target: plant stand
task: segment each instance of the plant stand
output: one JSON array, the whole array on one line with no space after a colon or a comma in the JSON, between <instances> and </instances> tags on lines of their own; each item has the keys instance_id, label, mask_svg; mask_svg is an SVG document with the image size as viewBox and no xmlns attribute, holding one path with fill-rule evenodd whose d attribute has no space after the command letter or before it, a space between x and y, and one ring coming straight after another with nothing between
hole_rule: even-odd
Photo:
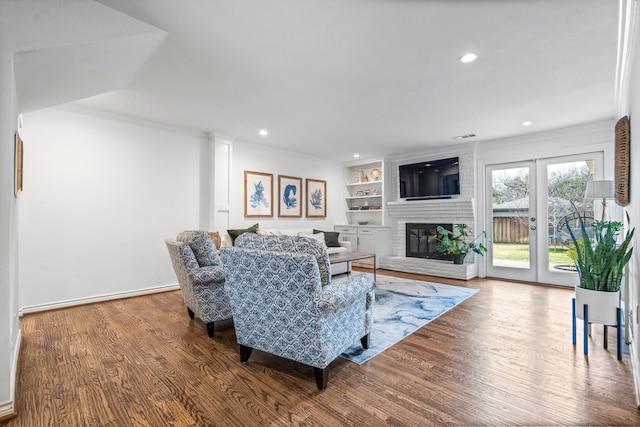
<instances>
[{"instance_id":1,"label":"plant stand","mask_svg":"<svg viewBox=\"0 0 640 427\"><path fill-rule=\"evenodd\" d=\"M616 309L615 319L616 323L615 325L610 325L604 324L604 348L608 349L608 326L617 327L617 360L622 360L622 311L619 305ZM589 321L589 304L583 304L582 318L583 322L583 341L584 355L588 357L588 338L591 334L591 323L599 323ZM576 346L576 326L578 317L576 307L576 298L572 298L572 333L573 345Z\"/></svg>"}]
</instances>

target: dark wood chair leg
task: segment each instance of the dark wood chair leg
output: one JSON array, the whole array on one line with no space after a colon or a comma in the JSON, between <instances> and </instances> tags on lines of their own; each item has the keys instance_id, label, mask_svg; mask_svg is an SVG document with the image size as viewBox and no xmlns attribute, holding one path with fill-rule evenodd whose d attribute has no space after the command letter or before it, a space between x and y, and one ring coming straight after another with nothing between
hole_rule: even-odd
<instances>
[{"instance_id":1,"label":"dark wood chair leg","mask_svg":"<svg viewBox=\"0 0 640 427\"><path fill-rule=\"evenodd\" d=\"M187 307L188 313L190 318L193 319L195 318L195 314L194 313L191 309Z\"/></svg>"},{"instance_id":2,"label":"dark wood chair leg","mask_svg":"<svg viewBox=\"0 0 640 427\"><path fill-rule=\"evenodd\" d=\"M326 368L323 369L314 367L314 374L317 386L319 390L325 390L327 385L328 379L328 369Z\"/></svg>"},{"instance_id":3,"label":"dark wood chair leg","mask_svg":"<svg viewBox=\"0 0 640 427\"><path fill-rule=\"evenodd\" d=\"M368 334L361 338L361 343L363 348L368 349L369 347L369 340L370 334Z\"/></svg>"},{"instance_id":4,"label":"dark wood chair leg","mask_svg":"<svg viewBox=\"0 0 640 427\"><path fill-rule=\"evenodd\" d=\"M249 358L250 358L252 352L252 348L241 344L239 345L240 349L240 357L241 363L247 363Z\"/></svg>"},{"instance_id":5,"label":"dark wood chair leg","mask_svg":"<svg viewBox=\"0 0 640 427\"><path fill-rule=\"evenodd\" d=\"M214 322L210 322L206 324L207 332L209 337L214 337Z\"/></svg>"}]
</instances>

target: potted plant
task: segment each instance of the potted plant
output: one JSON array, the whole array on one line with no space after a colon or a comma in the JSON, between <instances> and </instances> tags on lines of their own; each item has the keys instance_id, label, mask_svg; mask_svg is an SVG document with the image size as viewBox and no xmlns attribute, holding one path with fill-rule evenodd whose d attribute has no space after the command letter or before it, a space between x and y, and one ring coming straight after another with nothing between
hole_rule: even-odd
<instances>
[{"instance_id":1,"label":"potted plant","mask_svg":"<svg viewBox=\"0 0 640 427\"><path fill-rule=\"evenodd\" d=\"M618 221L595 221L593 227L593 240L589 235L583 222L580 218L581 236L577 237L569 227L573 247L571 251L575 251L575 266L579 276L579 284L576 288L576 317L583 319L583 308L586 303L589 307L589 322L607 325L616 325L616 309L619 305L619 292L625 266L631 258L633 249L630 245L635 229L628 230L623 241L618 244L618 236L622 227L622 223Z\"/></svg>"},{"instance_id":2,"label":"potted plant","mask_svg":"<svg viewBox=\"0 0 640 427\"><path fill-rule=\"evenodd\" d=\"M437 236L432 236L427 240L432 243L435 239L437 243L436 248L438 252L451 254L453 259L453 264L463 264L465 256L471 251L483 256L487 252L487 248L484 243L488 244L490 240L484 231L472 239L472 233L467 224L454 224L455 231L451 231L446 229L441 226L437 226Z\"/></svg>"}]
</instances>

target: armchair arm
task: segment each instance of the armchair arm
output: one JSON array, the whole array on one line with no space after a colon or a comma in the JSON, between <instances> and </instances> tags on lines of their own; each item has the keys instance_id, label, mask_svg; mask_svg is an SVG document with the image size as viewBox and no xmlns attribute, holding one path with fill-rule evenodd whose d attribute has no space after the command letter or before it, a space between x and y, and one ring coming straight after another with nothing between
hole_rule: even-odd
<instances>
[{"instance_id":1,"label":"armchair arm","mask_svg":"<svg viewBox=\"0 0 640 427\"><path fill-rule=\"evenodd\" d=\"M365 274L358 274L341 280L337 280L324 287L318 296L317 305L322 313L329 312L352 304L356 299L361 298L366 302L366 295L373 290L374 286L373 276Z\"/></svg>"},{"instance_id":2,"label":"armchair arm","mask_svg":"<svg viewBox=\"0 0 640 427\"><path fill-rule=\"evenodd\" d=\"M224 270L221 264L216 266L210 266L193 269L188 272L189 279L194 285L201 284L207 284L213 282L224 282Z\"/></svg>"},{"instance_id":3,"label":"armchair arm","mask_svg":"<svg viewBox=\"0 0 640 427\"><path fill-rule=\"evenodd\" d=\"M338 242L341 247L346 247L348 252L352 252L351 242L347 241L340 241Z\"/></svg>"}]
</instances>

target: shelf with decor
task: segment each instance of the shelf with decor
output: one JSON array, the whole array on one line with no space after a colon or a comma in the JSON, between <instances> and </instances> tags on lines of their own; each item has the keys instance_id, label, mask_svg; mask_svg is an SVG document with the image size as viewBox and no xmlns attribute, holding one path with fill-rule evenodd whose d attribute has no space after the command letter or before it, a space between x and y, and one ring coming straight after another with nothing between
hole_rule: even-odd
<instances>
[{"instance_id":1,"label":"shelf with decor","mask_svg":"<svg viewBox=\"0 0 640 427\"><path fill-rule=\"evenodd\" d=\"M345 185L344 189L345 211L347 215L347 220L349 224L360 224L383 225L384 221L384 195L383 164L383 160L367 160L363 161L350 163L345 166L344 173Z\"/></svg>"}]
</instances>

